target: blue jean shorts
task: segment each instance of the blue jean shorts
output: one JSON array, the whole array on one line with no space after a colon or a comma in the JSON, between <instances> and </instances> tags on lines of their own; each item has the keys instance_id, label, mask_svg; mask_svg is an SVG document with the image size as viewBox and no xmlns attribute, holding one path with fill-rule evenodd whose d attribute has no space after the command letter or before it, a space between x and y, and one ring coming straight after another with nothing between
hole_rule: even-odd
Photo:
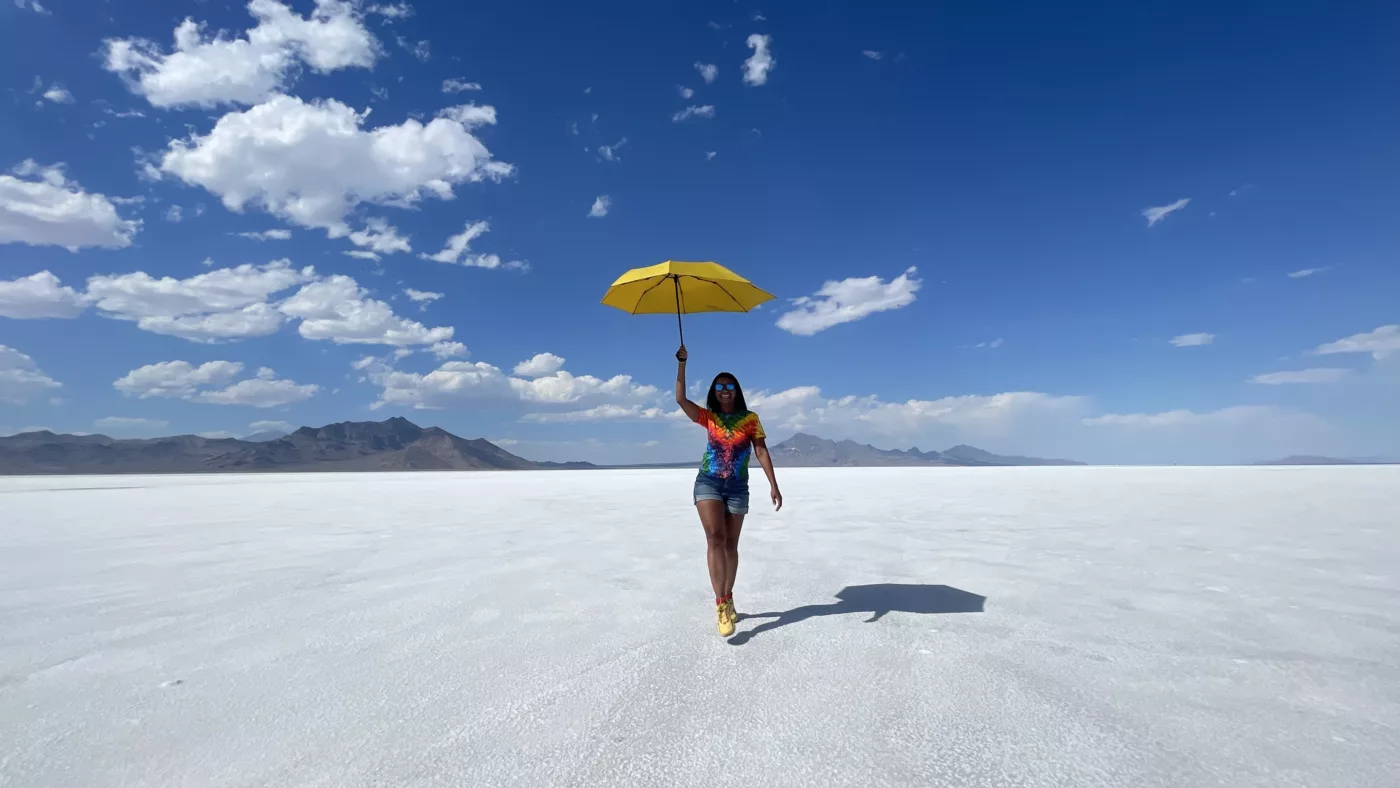
<instances>
[{"instance_id":1,"label":"blue jean shorts","mask_svg":"<svg viewBox=\"0 0 1400 788\"><path fill-rule=\"evenodd\" d=\"M730 514L747 514L749 506L749 490L747 480L736 477L722 478L709 476L701 472L696 479L693 493L695 503L704 500L713 500L722 502Z\"/></svg>"}]
</instances>

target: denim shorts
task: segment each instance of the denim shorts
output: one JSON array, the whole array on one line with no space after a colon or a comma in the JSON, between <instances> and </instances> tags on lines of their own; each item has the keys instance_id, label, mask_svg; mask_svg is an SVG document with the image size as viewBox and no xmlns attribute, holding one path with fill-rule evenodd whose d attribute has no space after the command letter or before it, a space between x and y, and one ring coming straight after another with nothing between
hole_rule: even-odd
<instances>
[{"instance_id":1,"label":"denim shorts","mask_svg":"<svg viewBox=\"0 0 1400 788\"><path fill-rule=\"evenodd\" d=\"M749 506L749 491L747 479L735 477L724 478L709 476L703 473L697 475L693 492L695 503L704 500L714 500L724 503L727 511L732 514L747 514Z\"/></svg>"}]
</instances>

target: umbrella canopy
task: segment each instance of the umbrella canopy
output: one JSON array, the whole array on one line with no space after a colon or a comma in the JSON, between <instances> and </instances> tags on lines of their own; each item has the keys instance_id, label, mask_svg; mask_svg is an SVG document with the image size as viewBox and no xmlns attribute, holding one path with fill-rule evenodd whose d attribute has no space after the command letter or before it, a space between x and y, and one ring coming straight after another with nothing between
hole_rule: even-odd
<instances>
[{"instance_id":1,"label":"umbrella canopy","mask_svg":"<svg viewBox=\"0 0 1400 788\"><path fill-rule=\"evenodd\" d=\"M705 312L746 312L775 297L754 285L745 278L714 262L690 262L666 261L655 265L629 270L618 278L609 288L602 300L603 304L634 314L676 314L679 327L681 314Z\"/></svg>"}]
</instances>

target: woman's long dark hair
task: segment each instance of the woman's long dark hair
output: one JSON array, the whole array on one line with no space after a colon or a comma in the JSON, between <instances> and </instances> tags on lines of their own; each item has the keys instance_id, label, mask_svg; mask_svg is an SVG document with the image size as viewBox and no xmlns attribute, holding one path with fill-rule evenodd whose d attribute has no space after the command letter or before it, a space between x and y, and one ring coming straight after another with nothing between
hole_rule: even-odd
<instances>
[{"instance_id":1,"label":"woman's long dark hair","mask_svg":"<svg viewBox=\"0 0 1400 788\"><path fill-rule=\"evenodd\" d=\"M713 413L718 413L722 412L720 404L716 395L715 384L725 380L732 381L735 385L735 394L734 401L736 413L742 413L748 410L742 388L734 375L726 372L720 372L713 380L707 393L706 404L707 409Z\"/></svg>"}]
</instances>

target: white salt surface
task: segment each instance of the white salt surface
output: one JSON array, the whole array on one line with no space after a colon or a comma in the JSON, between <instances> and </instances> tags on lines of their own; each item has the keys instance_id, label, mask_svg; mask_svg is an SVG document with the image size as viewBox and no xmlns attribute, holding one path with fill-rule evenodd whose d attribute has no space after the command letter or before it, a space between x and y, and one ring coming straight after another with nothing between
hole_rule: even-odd
<instances>
[{"instance_id":1,"label":"white salt surface","mask_svg":"<svg viewBox=\"0 0 1400 788\"><path fill-rule=\"evenodd\" d=\"M1400 467L1335 468L780 469L788 505L774 515L761 478L742 543L739 612L787 614L744 620L730 642L717 636L688 471L41 478L0 478L0 786L20 788L135 786L906 786L1348 786L1400 786Z\"/></svg>"}]
</instances>

